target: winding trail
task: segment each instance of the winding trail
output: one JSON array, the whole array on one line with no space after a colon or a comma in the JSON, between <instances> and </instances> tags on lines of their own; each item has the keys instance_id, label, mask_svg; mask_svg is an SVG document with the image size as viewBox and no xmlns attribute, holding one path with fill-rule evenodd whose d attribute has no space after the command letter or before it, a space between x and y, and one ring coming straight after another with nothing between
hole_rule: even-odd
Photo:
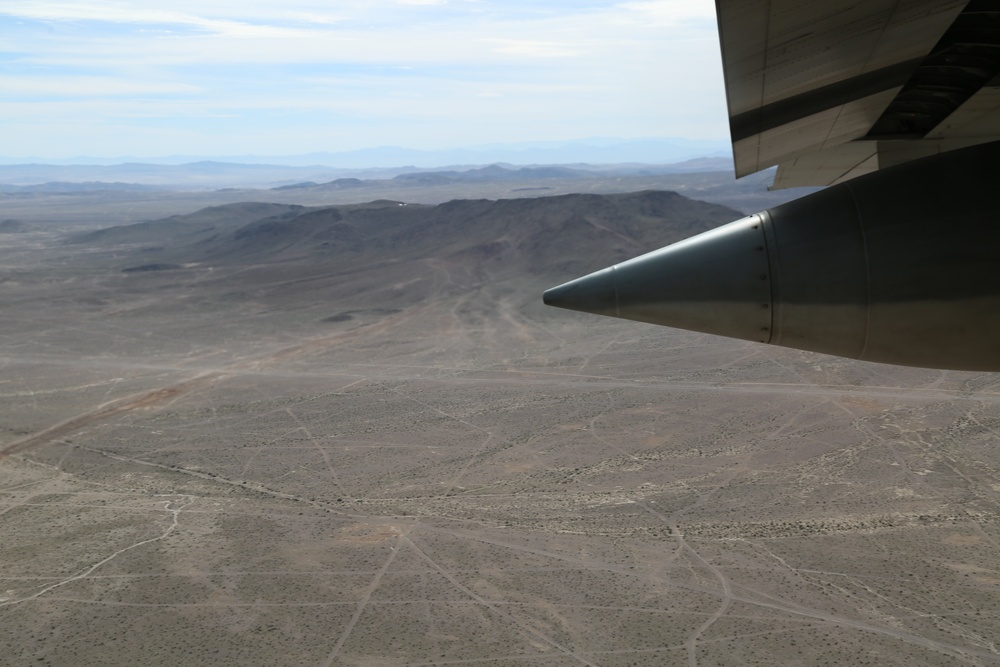
<instances>
[{"instance_id":1,"label":"winding trail","mask_svg":"<svg viewBox=\"0 0 1000 667\"><path fill-rule=\"evenodd\" d=\"M116 551L108 556L70 577L47 586L27 597L0 602L0 607L8 606L25 602L35 599L55 589L75 581L85 578L100 567L126 552L145 545L165 539L177 529L179 515L182 510L194 502L194 497L185 495L180 497L184 500L175 507L170 507L175 501L169 500L164 502L164 510L172 515L172 522L163 533L155 537L140 541Z\"/></svg>"},{"instance_id":2,"label":"winding trail","mask_svg":"<svg viewBox=\"0 0 1000 667\"><path fill-rule=\"evenodd\" d=\"M549 646L589 667L599 667L591 662L568 647L550 638L519 618L498 608L496 604L478 595L460 582L449 572L440 565L408 538L410 537L404 535L400 538L420 557L430 565L446 579L457 589L498 616L502 617L512 622L522 630Z\"/></svg>"},{"instance_id":3,"label":"winding trail","mask_svg":"<svg viewBox=\"0 0 1000 667\"><path fill-rule=\"evenodd\" d=\"M894 638L903 642L941 653L968 663L971 657L996 660L998 655L994 651L981 650L926 638L894 627L874 624L778 598L745 586L740 586L740 590L730 589L729 597L732 602L739 602L763 609L777 611L798 617ZM544 549L519 545L507 541L429 525L422 523L419 529L503 547L512 550L550 558L582 567L635 577L654 583L670 587L724 598L726 594L717 588L677 582L666 578L645 574L623 565L611 564L554 552Z\"/></svg>"}]
</instances>

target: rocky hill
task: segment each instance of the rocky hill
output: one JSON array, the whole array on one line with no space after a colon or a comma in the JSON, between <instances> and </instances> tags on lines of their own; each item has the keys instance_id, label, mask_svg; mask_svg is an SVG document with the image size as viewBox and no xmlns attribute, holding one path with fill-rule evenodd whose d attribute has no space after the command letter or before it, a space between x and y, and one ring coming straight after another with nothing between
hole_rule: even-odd
<instances>
[{"instance_id":1,"label":"rocky hill","mask_svg":"<svg viewBox=\"0 0 1000 667\"><path fill-rule=\"evenodd\" d=\"M241 290L232 293L233 283L218 286L236 296L255 284L283 305L302 299L329 299L350 308L400 308L435 298L461 298L481 289L534 294L544 286L562 282L739 218L740 214L725 207L692 200L670 191L646 191L611 195L578 194L538 198L489 200L457 200L434 206L382 200L364 204L316 207L247 203L207 208L193 214L73 236L71 241L115 250L115 271L127 270L132 281L153 273L162 275L181 269L227 268L220 276L241 266ZM198 280L204 290L213 283L209 276Z\"/></svg>"},{"instance_id":2,"label":"rocky hill","mask_svg":"<svg viewBox=\"0 0 1000 667\"><path fill-rule=\"evenodd\" d=\"M691 200L673 192L647 191L636 193L608 195L580 194L538 198L491 200L456 200L435 206L415 205L385 200L356 205L316 207L255 203L243 203L207 208L192 214L132 225L109 228L72 237L71 242L97 244L157 244L164 257L172 261L240 263L283 262L331 259L350 263L433 259L458 264L472 264L495 271L515 270L548 275L618 261L736 219L740 214L724 207Z\"/></svg>"},{"instance_id":3,"label":"rocky hill","mask_svg":"<svg viewBox=\"0 0 1000 667\"><path fill-rule=\"evenodd\" d=\"M66 242L73 243L106 245L125 244L148 244L165 245L175 248L197 241L204 241L218 235L224 231L231 230L263 217L274 217L302 212L306 208L296 205L245 202L208 207L187 215L178 215L159 220L112 227L71 235Z\"/></svg>"}]
</instances>

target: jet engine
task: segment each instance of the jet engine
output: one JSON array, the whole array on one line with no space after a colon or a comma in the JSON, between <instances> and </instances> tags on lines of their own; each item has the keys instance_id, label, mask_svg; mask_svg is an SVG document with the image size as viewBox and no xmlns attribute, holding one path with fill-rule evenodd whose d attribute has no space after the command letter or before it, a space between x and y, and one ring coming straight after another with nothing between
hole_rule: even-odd
<instances>
[{"instance_id":1,"label":"jet engine","mask_svg":"<svg viewBox=\"0 0 1000 667\"><path fill-rule=\"evenodd\" d=\"M548 305L863 360L931 368L1000 371L1000 141L917 160L862 176L547 290L543 298Z\"/></svg>"}]
</instances>

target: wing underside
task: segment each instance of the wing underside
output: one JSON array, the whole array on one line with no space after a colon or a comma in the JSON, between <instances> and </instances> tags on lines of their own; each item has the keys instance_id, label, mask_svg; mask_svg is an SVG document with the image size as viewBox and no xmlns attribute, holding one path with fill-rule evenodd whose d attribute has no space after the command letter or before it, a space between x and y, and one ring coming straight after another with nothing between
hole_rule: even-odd
<instances>
[{"instance_id":1,"label":"wing underside","mask_svg":"<svg viewBox=\"0 0 1000 667\"><path fill-rule=\"evenodd\" d=\"M716 0L736 172L738 177L778 165L775 188L811 185L831 185L902 162L1000 138L1000 7L997 2L956 0Z\"/></svg>"}]
</instances>

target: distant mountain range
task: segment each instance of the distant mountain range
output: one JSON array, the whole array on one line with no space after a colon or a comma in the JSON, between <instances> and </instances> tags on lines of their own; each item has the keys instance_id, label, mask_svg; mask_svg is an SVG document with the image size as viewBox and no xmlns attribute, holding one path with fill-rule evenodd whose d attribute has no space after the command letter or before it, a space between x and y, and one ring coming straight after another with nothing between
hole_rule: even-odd
<instances>
[{"instance_id":1,"label":"distant mountain range","mask_svg":"<svg viewBox=\"0 0 1000 667\"><path fill-rule=\"evenodd\" d=\"M91 181L76 182L56 181L26 185L20 185L0 184L0 192L13 193L76 193L113 191L120 192L150 192L164 190L164 186L135 183Z\"/></svg>"},{"instance_id":2,"label":"distant mountain range","mask_svg":"<svg viewBox=\"0 0 1000 667\"><path fill-rule=\"evenodd\" d=\"M178 165L128 163L113 165L0 165L0 193L71 193L106 191L147 191L159 189L276 188L315 188L340 189L378 183L384 185L391 179L393 186L422 186L449 183L498 181L591 178L596 176L649 175L714 171L733 171L730 158L699 158L678 163L666 164L627 163L611 165L572 164L519 167L505 163L482 166L429 169L410 166L378 169L346 169L318 166L309 167L278 165L231 163L207 161Z\"/></svg>"},{"instance_id":3,"label":"distant mountain range","mask_svg":"<svg viewBox=\"0 0 1000 667\"><path fill-rule=\"evenodd\" d=\"M344 169L362 169L398 167L437 168L449 166L506 163L523 165L588 163L593 164L611 164L632 163L665 164L706 157L730 157L731 149L727 140L691 140L680 138L619 139L611 138L590 138L572 141L524 142L438 150L424 150L387 146L339 152L328 151L294 155L239 155L217 156L176 155L152 157L125 156L109 157L81 156L63 159L1 156L0 165L44 164L69 166L90 165L108 166L125 164L174 165L208 162L254 165L279 165L293 167L329 166Z\"/></svg>"},{"instance_id":4,"label":"distant mountain range","mask_svg":"<svg viewBox=\"0 0 1000 667\"><path fill-rule=\"evenodd\" d=\"M403 173L388 179L339 178L325 183L309 181L275 187L277 191L298 190L325 191L384 187L388 181L397 187L420 187L462 183L494 183L515 182L530 183L552 179L575 179L590 178L602 174L606 176L633 174L693 173L703 171L723 171L731 167L731 163L721 158L713 158L674 165L652 165L609 167L601 170L585 165L578 165L574 168L558 165L535 167L507 168L496 164L462 171L454 170L431 171L425 170ZM521 188L525 190L537 190L541 188Z\"/></svg>"}]
</instances>

